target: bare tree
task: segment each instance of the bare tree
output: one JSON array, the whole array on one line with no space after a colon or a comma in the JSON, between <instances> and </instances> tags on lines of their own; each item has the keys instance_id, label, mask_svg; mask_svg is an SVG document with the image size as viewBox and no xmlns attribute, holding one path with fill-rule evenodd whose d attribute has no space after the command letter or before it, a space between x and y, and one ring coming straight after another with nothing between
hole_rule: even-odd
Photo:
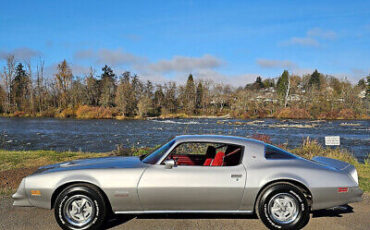
<instances>
[{"instance_id":1,"label":"bare tree","mask_svg":"<svg viewBox=\"0 0 370 230\"><path fill-rule=\"evenodd\" d=\"M14 55L8 55L6 58L6 65L4 68L2 73L1 74L1 78L5 87L6 99L5 103L4 104L4 108L5 112L10 112L12 106L11 103L12 103L11 94L12 83L14 79L15 75L15 59Z\"/></svg>"}]
</instances>

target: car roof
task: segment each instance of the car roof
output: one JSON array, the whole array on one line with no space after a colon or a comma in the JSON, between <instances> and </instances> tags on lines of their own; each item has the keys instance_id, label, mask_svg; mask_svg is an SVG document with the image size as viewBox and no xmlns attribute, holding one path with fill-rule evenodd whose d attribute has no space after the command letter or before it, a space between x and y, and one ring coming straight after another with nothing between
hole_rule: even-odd
<instances>
[{"instance_id":1,"label":"car roof","mask_svg":"<svg viewBox=\"0 0 370 230\"><path fill-rule=\"evenodd\" d=\"M243 137L236 136L218 135L182 135L174 137L176 138L174 139L179 142L195 142L199 141L204 142L224 142L238 144L242 144L244 145L249 143L258 144L264 145L265 143L261 141L253 139L251 139Z\"/></svg>"}]
</instances>

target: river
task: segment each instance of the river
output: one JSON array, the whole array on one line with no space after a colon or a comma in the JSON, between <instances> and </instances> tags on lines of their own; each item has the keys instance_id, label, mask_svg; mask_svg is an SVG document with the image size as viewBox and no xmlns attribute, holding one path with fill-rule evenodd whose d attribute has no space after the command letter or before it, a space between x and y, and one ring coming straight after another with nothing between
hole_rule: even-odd
<instances>
[{"instance_id":1,"label":"river","mask_svg":"<svg viewBox=\"0 0 370 230\"><path fill-rule=\"evenodd\" d=\"M274 119L252 120L224 119L176 119L154 120L86 120L42 118L0 118L0 148L11 150L39 150L39 149L64 151L68 150L75 151L104 152L112 151L119 143L126 147L155 146L163 143L176 135L187 134L222 134L246 137L256 134L264 134L270 136L273 144L286 144L290 147L299 146L307 136L324 144L324 136L340 136L341 147L348 149L361 161L368 156L370 149L370 121L364 120L315 121L311 120L280 120Z\"/></svg>"}]
</instances>

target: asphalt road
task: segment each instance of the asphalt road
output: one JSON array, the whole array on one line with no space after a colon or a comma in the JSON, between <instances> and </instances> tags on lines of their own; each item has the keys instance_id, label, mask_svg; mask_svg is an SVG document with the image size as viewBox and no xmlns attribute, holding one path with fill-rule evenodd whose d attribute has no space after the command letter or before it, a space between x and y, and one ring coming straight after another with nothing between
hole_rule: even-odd
<instances>
[{"instance_id":1,"label":"asphalt road","mask_svg":"<svg viewBox=\"0 0 370 230\"><path fill-rule=\"evenodd\" d=\"M212 230L221 229L225 230L244 229L265 229L264 225L254 216L226 215L181 215L153 215L131 216L118 216L114 219L110 220L107 225L107 229L128 229L132 230L155 229L165 230L188 229L207 229ZM327 210L312 213L309 224L304 229L334 229L338 230L345 229L370 229L370 196L365 194L363 202L351 204L345 211L334 210ZM22 229L31 230L37 229L41 230L44 229L51 230L59 228L54 218L53 211L36 208L29 208L13 207L11 198L7 197L0 197L0 230Z\"/></svg>"}]
</instances>

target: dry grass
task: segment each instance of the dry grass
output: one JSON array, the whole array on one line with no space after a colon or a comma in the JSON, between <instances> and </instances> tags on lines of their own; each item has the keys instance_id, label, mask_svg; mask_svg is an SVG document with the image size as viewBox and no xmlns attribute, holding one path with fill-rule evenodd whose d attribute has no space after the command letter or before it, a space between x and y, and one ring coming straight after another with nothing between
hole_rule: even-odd
<instances>
[{"instance_id":1,"label":"dry grass","mask_svg":"<svg viewBox=\"0 0 370 230\"><path fill-rule=\"evenodd\" d=\"M48 150L28 151L16 151L0 150L0 171L19 168L27 168L34 167L66 161L84 158L88 158L104 156L108 156L110 153L96 153L74 152L60 152Z\"/></svg>"}]
</instances>

